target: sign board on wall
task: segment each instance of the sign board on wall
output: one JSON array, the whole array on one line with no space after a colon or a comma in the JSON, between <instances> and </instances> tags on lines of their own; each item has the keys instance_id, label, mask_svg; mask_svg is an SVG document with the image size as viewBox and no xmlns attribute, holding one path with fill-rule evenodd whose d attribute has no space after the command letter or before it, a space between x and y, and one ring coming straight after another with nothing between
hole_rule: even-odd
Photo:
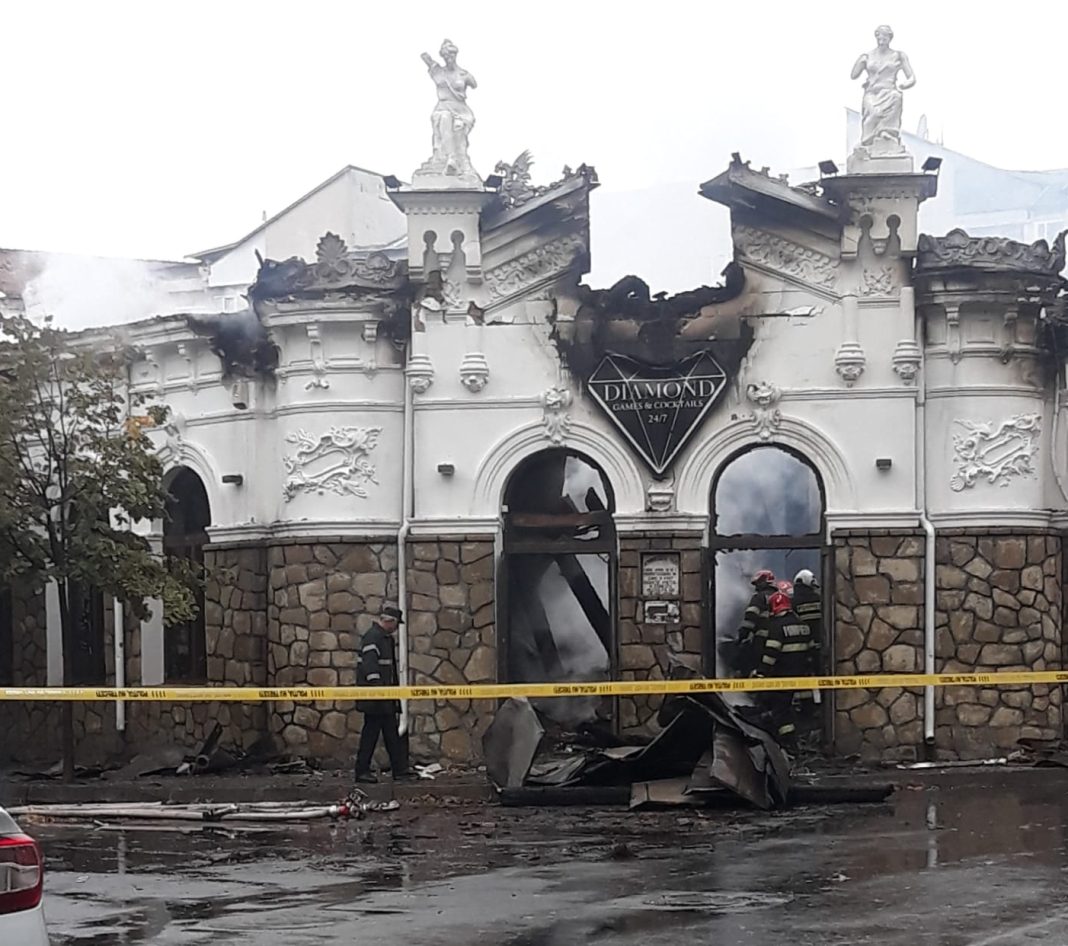
<instances>
[{"instance_id":1,"label":"sign board on wall","mask_svg":"<svg viewBox=\"0 0 1068 946\"><path fill-rule=\"evenodd\" d=\"M641 562L641 579L642 611L640 619L644 624L677 624L681 622L680 609L680 582L681 564L679 552L642 553Z\"/></svg>"},{"instance_id":2,"label":"sign board on wall","mask_svg":"<svg viewBox=\"0 0 1068 946\"><path fill-rule=\"evenodd\" d=\"M664 473L726 387L726 373L708 352L701 352L672 366L651 366L621 355L606 355L587 381L587 388L592 398L620 430L638 453L657 475Z\"/></svg>"}]
</instances>

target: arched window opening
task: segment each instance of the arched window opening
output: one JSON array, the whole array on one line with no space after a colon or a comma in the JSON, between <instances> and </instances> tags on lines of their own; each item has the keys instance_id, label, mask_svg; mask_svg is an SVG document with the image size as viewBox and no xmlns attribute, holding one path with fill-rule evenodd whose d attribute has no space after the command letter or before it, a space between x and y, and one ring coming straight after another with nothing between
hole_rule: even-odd
<instances>
[{"instance_id":1,"label":"arched window opening","mask_svg":"<svg viewBox=\"0 0 1068 946\"><path fill-rule=\"evenodd\" d=\"M713 485L710 539L711 612L715 630L705 657L709 672L721 677L734 676L741 672L736 643L754 588L752 581L757 571L770 570L781 587L792 590L793 579L802 570L809 569L821 584L824 571L824 502L822 485L815 471L808 462L795 453L776 446L760 446L735 456L722 468Z\"/></svg>"},{"instance_id":2,"label":"arched window opening","mask_svg":"<svg viewBox=\"0 0 1068 946\"><path fill-rule=\"evenodd\" d=\"M102 685L107 682L105 611L103 592L92 584L74 577L67 577L66 589L70 639L64 643L64 683L70 686ZM91 512L72 504L69 511L69 526L77 528L89 521ZM94 518L97 522L101 517L97 514Z\"/></svg>"},{"instance_id":3,"label":"arched window opening","mask_svg":"<svg viewBox=\"0 0 1068 946\"><path fill-rule=\"evenodd\" d=\"M609 482L603 472L587 458L566 450L551 449L539 452L522 463L509 480L504 501L504 561L502 585L503 623L501 669L503 677L510 682L560 682L611 679L616 663L615 615L616 541L613 520L614 500ZM612 719L612 700L578 698L534 701L540 713L567 727Z\"/></svg>"},{"instance_id":4,"label":"arched window opening","mask_svg":"<svg viewBox=\"0 0 1068 946\"><path fill-rule=\"evenodd\" d=\"M189 561L203 567L205 546L208 540L206 531L211 521L210 507L205 487L199 476L189 469L183 468L176 472L170 484L164 527L163 548L165 555ZM206 636L203 591L197 590L197 614L192 620L171 625L164 632L164 665L165 679L170 682L205 682L207 677Z\"/></svg>"}]
</instances>

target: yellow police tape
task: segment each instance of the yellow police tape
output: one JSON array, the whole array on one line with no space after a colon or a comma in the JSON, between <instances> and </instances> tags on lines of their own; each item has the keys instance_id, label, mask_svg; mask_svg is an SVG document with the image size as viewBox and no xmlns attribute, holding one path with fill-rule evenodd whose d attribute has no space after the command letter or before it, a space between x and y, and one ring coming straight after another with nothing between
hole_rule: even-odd
<instances>
[{"instance_id":1,"label":"yellow police tape","mask_svg":"<svg viewBox=\"0 0 1068 946\"><path fill-rule=\"evenodd\" d=\"M1048 685L1068 684L1068 671L1025 671L1013 672L957 674L885 674L864 676L618 681L579 683L537 683L377 687L336 686L328 687L245 687L209 686L133 688L53 687L0 687L0 701L194 701L284 701L349 700L372 701L401 700L451 700L609 696L670 695L721 692L756 692L782 690L817 690L866 689L886 687Z\"/></svg>"}]
</instances>

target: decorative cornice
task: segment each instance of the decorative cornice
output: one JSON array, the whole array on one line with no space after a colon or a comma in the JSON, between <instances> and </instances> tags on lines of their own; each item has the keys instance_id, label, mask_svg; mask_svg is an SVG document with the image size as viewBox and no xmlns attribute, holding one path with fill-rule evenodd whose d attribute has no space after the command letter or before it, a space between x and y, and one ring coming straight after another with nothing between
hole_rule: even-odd
<instances>
[{"instance_id":1,"label":"decorative cornice","mask_svg":"<svg viewBox=\"0 0 1068 946\"><path fill-rule=\"evenodd\" d=\"M1066 264L1065 236L1067 231L1062 231L1056 238L1052 247L1043 239L1029 245L1004 238L990 237L971 237L962 229L956 228L944 237L919 236L916 272L934 271L964 267L988 271L1023 272L1057 277Z\"/></svg>"},{"instance_id":2,"label":"decorative cornice","mask_svg":"<svg viewBox=\"0 0 1068 946\"><path fill-rule=\"evenodd\" d=\"M743 256L751 262L757 263L807 283L829 289L834 287L837 281L840 262L831 256L768 232L742 225L736 225L733 232L735 245Z\"/></svg>"},{"instance_id":3,"label":"decorative cornice","mask_svg":"<svg viewBox=\"0 0 1068 946\"><path fill-rule=\"evenodd\" d=\"M304 259L295 256L283 261L262 260L255 283L249 293L257 300L274 298L291 294L351 288L392 291L402 290L407 284L407 261L394 260L379 252L350 251L342 238L328 231L318 242L315 263L307 263Z\"/></svg>"},{"instance_id":4,"label":"decorative cornice","mask_svg":"<svg viewBox=\"0 0 1068 946\"><path fill-rule=\"evenodd\" d=\"M514 295L546 279L567 271L586 250L586 240L580 235L567 235L559 238L484 272L484 280L491 304Z\"/></svg>"}]
</instances>

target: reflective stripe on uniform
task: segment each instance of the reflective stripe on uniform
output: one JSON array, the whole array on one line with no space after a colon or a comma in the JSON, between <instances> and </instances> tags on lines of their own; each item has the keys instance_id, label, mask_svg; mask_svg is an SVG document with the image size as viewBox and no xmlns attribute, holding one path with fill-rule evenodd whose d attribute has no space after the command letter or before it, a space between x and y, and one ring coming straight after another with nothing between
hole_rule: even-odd
<instances>
[{"instance_id":1,"label":"reflective stripe on uniform","mask_svg":"<svg viewBox=\"0 0 1068 946\"><path fill-rule=\"evenodd\" d=\"M808 641L804 643L788 643L781 646L783 653L790 653L807 652L812 649L811 645ZM771 646L772 642L768 641L768 646Z\"/></svg>"},{"instance_id":2,"label":"reflective stripe on uniform","mask_svg":"<svg viewBox=\"0 0 1068 946\"><path fill-rule=\"evenodd\" d=\"M766 655L762 657L762 662L770 666L774 666L776 662L776 658L770 655Z\"/></svg>"},{"instance_id":3,"label":"reflective stripe on uniform","mask_svg":"<svg viewBox=\"0 0 1068 946\"><path fill-rule=\"evenodd\" d=\"M360 652L367 652L373 650L377 655L381 653L377 645L373 643L363 645Z\"/></svg>"},{"instance_id":4,"label":"reflective stripe on uniform","mask_svg":"<svg viewBox=\"0 0 1068 946\"><path fill-rule=\"evenodd\" d=\"M779 640L769 639L765 642L765 646L770 649L784 649L784 645Z\"/></svg>"},{"instance_id":5,"label":"reflective stripe on uniform","mask_svg":"<svg viewBox=\"0 0 1068 946\"><path fill-rule=\"evenodd\" d=\"M382 675L378 673L367 673L366 678L368 682L380 680Z\"/></svg>"}]
</instances>

